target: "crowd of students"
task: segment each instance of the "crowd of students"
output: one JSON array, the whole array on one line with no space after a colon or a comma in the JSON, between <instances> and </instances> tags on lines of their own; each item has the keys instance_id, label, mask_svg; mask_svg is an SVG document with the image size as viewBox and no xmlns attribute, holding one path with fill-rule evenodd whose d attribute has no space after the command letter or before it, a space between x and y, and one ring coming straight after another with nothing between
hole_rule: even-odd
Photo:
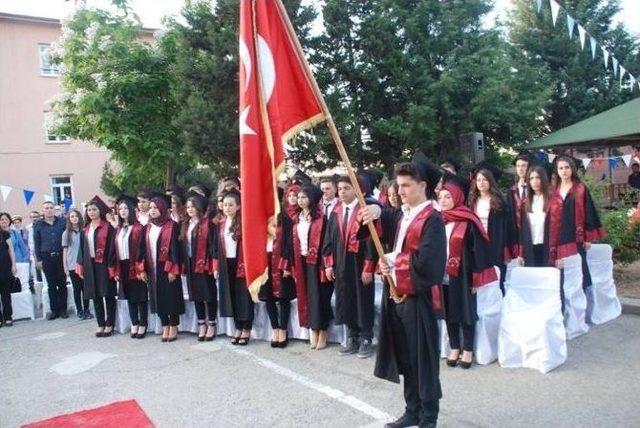
<instances>
[{"instance_id":1,"label":"crowd of students","mask_svg":"<svg viewBox=\"0 0 640 428\"><path fill-rule=\"evenodd\" d=\"M514 161L516 181L504 195L498 186L501 171L485 161L474 166L465 178L451 159L436 166L420 155L395 167L394 178L381 188L382 173L372 170L359 171L358 184L366 199L366 205L359 205L354 186L347 176L321 177L317 184L300 170L281 189L281 212L268 229L269 276L258 297L265 302L272 330L271 347L287 347L292 299L296 299L299 326L310 330L309 348L319 351L327 346L327 331L331 322L347 327L347 338L338 353L366 358L373 354L375 303L374 275L383 274L382 324L378 337L376 376L395 381L404 374L406 413L394 426L437 419L440 392L438 319L445 319L451 348L446 364L468 368L472 365L478 287L504 279L507 263L516 258L524 266L554 266L562 270L564 258L577 254L582 255L584 287L591 285L585 251L604 234L588 189L579 179L574 158L558 155L552 165L541 165L527 153L519 154ZM163 192L140 191L135 197L119 196L112 207L96 196L86 204L84 213L72 208L65 218L55 216L53 203L43 203L44 218L33 227L35 263L43 269L50 288L51 318L66 317L66 277L72 281L78 317L91 318L88 301L93 300L98 337L112 336L116 316L116 298L127 299L131 323L130 338L141 339L146 337L149 311L158 315L163 325L162 342L177 340L179 317L186 311L181 278L186 278L189 299L195 303L198 326L197 341L211 341L216 336L217 316L234 318L235 331L230 340L235 346L249 344L255 307L245 280L242 243L242 215L239 179L229 177L213 203L207 186L195 185L185 191L175 187ZM15 256L8 229L9 215L1 212L0 279L5 325L11 324L10 301L6 299L7 282L15 270ZM367 226L370 221L377 227L386 255L380 261Z\"/></svg>"}]
</instances>

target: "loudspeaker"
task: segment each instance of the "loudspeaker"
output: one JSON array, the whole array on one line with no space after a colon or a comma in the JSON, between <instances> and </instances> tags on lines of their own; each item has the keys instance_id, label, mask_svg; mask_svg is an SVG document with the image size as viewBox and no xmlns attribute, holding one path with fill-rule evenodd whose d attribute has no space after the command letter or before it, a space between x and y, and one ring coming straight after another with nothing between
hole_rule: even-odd
<instances>
[{"instance_id":1,"label":"loudspeaker","mask_svg":"<svg viewBox=\"0 0 640 428\"><path fill-rule=\"evenodd\" d=\"M483 133L477 132L472 132L474 133L462 134L458 138L462 161L462 163L475 165L477 163L485 159L485 149Z\"/></svg>"}]
</instances>

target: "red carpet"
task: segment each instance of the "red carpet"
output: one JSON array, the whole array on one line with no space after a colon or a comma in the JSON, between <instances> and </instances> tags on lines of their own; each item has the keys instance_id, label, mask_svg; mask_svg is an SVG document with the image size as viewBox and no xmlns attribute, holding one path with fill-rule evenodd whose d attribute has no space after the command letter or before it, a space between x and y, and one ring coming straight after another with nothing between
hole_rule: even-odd
<instances>
[{"instance_id":1,"label":"red carpet","mask_svg":"<svg viewBox=\"0 0 640 428\"><path fill-rule=\"evenodd\" d=\"M127 400L113 403L99 407L59 416L33 423L23 425L22 428L117 428L153 428L154 425L135 400Z\"/></svg>"}]
</instances>

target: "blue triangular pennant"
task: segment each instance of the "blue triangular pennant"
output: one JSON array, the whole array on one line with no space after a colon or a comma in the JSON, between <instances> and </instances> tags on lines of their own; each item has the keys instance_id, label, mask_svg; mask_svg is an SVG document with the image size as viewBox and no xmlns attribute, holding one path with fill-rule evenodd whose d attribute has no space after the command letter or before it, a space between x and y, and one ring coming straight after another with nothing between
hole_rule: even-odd
<instances>
[{"instance_id":1,"label":"blue triangular pennant","mask_svg":"<svg viewBox=\"0 0 640 428\"><path fill-rule=\"evenodd\" d=\"M72 200L68 198L65 198L63 201L64 206L65 208L65 212L68 212L72 204Z\"/></svg>"},{"instance_id":2,"label":"blue triangular pennant","mask_svg":"<svg viewBox=\"0 0 640 428\"><path fill-rule=\"evenodd\" d=\"M611 157L610 159L609 157L609 164L611 168L616 168L617 164L617 161L615 157Z\"/></svg>"},{"instance_id":3,"label":"blue triangular pennant","mask_svg":"<svg viewBox=\"0 0 640 428\"><path fill-rule=\"evenodd\" d=\"M25 201L26 204L29 205L33 197L35 192L30 190L24 189L23 190L23 194Z\"/></svg>"}]
</instances>

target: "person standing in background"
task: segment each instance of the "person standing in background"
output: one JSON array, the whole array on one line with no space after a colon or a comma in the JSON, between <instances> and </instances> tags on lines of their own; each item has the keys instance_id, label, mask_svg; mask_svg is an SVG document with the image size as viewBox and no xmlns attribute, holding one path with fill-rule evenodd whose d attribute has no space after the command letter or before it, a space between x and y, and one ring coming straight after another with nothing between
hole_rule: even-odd
<instances>
[{"instance_id":1,"label":"person standing in background","mask_svg":"<svg viewBox=\"0 0 640 428\"><path fill-rule=\"evenodd\" d=\"M82 229L84 225L81 212L76 209L72 209L69 213L65 230L62 235L63 259L64 271L68 273L72 283L75 303L78 319L85 320L93 318L89 308L89 299L84 298L83 282L79 275L75 271L79 253Z\"/></svg>"}]
</instances>

